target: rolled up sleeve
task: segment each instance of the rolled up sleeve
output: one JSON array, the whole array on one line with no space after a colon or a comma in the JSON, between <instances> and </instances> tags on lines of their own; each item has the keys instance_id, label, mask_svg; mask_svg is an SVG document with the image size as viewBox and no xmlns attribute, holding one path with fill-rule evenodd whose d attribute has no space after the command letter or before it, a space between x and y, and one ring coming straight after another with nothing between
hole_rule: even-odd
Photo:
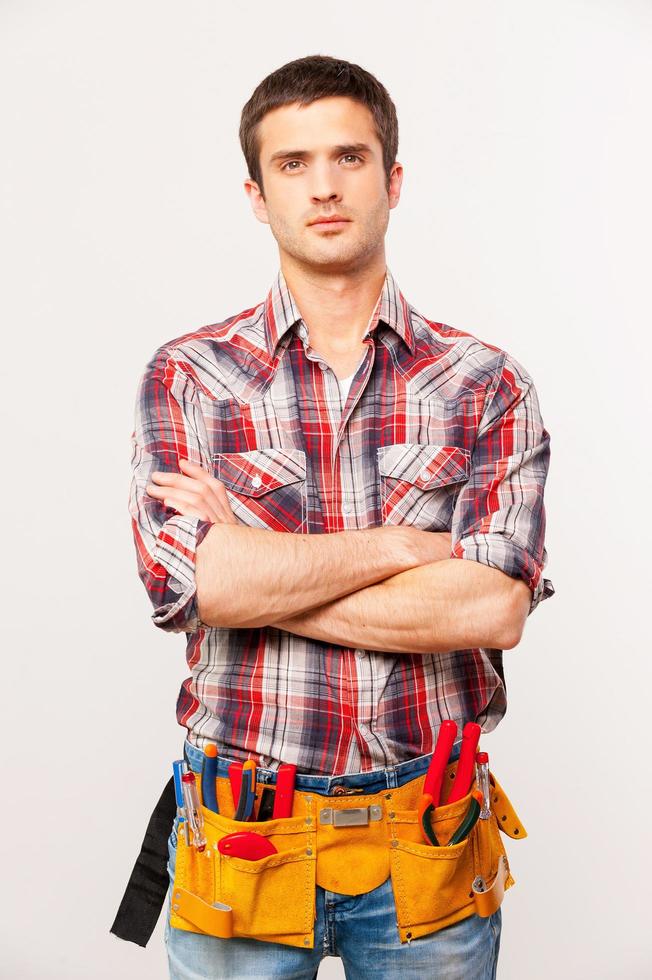
<instances>
[{"instance_id":1,"label":"rolled up sleeve","mask_svg":"<svg viewBox=\"0 0 652 980\"><path fill-rule=\"evenodd\" d=\"M161 629L171 632L195 632L203 626L198 617L195 575L196 551L213 523L196 517L184 516L147 494L146 488L154 471L180 473L179 458L183 457L208 468L210 461L203 418L192 380L183 373L169 354L162 350L156 353L146 368L138 388L135 412L135 425L132 435L132 472L129 506L139 574L153 607L152 620Z\"/></svg>"},{"instance_id":2,"label":"rolled up sleeve","mask_svg":"<svg viewBox=\"0 0 652 980\"><path fill-rule=\"evenodd\" d=\"M542 422L537 394L531 378L522 365L502 351L501 356L482 416L471 458L470 476L456 502L451 529L451 557L469 559L500 569L508 575L525 581L532 593L528 615L544 600L555 593L553 583L542 575L549 559L544 543L546 523L544 491L550 460L550 437Z\"/></svg>"}]
</instances>

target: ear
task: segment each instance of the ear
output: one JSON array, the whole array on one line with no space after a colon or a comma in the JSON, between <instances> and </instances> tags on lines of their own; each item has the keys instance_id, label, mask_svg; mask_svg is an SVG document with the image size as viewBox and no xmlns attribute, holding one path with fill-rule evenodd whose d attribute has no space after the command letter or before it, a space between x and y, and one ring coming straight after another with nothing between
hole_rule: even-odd
<instances>
[{"instance_id":1,"label":"ear","mask_svg":"<svg viewBox=\"0 0 652 980\"><path fill-rule=\"evenodd\" d=\"M390 173L388 193L389 207L391 209L396 207L399 202L403 176L403 169L401 164L396 160Z\"/></svg>"},{"instance_id":2,"label":"ear","mask_svg":"<svg viewBox=\"0 0 652 980\"><path fill-rule=\"evenodd\" d=\"M259 221L263 223L270 224L265 201L256 181L247 178L244 182L244 189L248 196L253 212Z\"/></svg>"}]
</instances>

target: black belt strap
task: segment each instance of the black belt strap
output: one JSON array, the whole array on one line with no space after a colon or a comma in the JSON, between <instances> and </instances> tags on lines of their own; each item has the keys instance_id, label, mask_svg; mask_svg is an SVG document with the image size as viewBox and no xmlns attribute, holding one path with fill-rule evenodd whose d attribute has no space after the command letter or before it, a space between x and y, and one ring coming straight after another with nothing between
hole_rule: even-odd
<instances>
[{"instance_id":1,"label":"black belt strap","mask_svg":"<svg viewBox=\"0 0 652 980\"><path fill-rule=\"evenodd\" d=\"M164 789L149 821L143 841L110 933L122 939L145 947L157 924L169 888L168 859L168 841L177 811L173 776Z\"/></svg>"}]
</instances>

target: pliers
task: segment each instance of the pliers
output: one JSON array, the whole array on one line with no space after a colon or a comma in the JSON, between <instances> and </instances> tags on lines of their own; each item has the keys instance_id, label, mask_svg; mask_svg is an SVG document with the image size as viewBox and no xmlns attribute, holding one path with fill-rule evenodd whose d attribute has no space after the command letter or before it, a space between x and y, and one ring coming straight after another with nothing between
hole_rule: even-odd
<instances>
[{"instance_id":1,"label":"pliers","mask_svg":"<svg viewBox=\"0 0 652 980\"><path fill-rule=\"evenodd\" d=\"M418 809L418 816L422 834L425 842L439 847L439 842L432 828L431 818L440 801L444 773L457 732L457 724L453 721L447 720L442 723L433 755L426 776ZM455 802L465 796L472 782L475 759L475 753L481 729L476 723L468 722L464 728L461 749L455 779L447 803ZM476 798L474 797L464 818L452 836L449 845L459 842L469 833L477 819L479 808Z\"/></svg>"}]
</instances>

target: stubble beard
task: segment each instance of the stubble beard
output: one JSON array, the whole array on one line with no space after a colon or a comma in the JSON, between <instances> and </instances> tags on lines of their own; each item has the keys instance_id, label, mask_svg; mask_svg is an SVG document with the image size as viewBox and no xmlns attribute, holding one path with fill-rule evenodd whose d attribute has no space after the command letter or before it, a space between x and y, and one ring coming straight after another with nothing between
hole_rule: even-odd
<instances>
[{"instance_id":1,"label":"stubble beard","mask_svg":"<svg viewBox=\"0 0 652 980\"><path fill-rule=\"evenodd\" d=\"M350 271L366 264L382 247L389 219L389 209L386 200L380 199L376 208L360 217L354 217L354 227L324 237L330 240L321 241L320 233L310 229L304 225L299 228L286 222L281 216L268 212L270 227L281 251L303 266L331 272Z\"/></svg>"}]
</instances>

